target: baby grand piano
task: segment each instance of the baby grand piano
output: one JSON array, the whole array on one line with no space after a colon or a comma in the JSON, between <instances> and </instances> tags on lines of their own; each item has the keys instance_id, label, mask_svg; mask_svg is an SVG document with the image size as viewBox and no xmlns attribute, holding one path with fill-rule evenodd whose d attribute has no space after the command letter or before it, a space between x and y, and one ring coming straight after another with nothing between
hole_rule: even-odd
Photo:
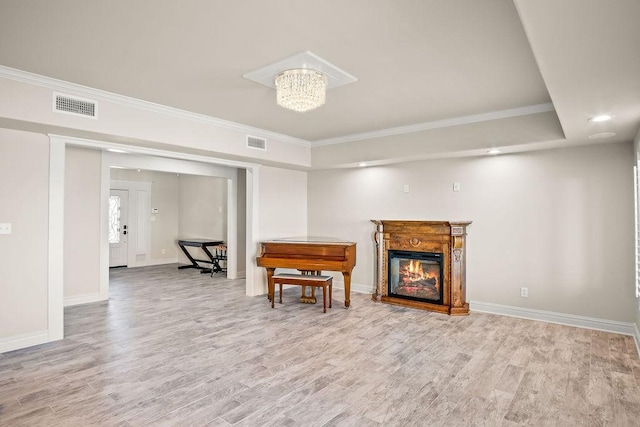
<instances>
[{"instance_id":1,"label":"baby grand piano","mask_svg":"<svg viewBox=\"0 0 640 427\"><path fill-rule=\"evenodd\" d=\"M258 266L266 268L268 281L271 281L275 268L286 268L297 269L303 272L337 271L342 272L344 279L345 306L350 307L350 291L351 273L356 263L356 243L340 241L335 239L312 237L291 238L261 242L260 254L256 259ZM305 291L303 287L303 302L315 302L314 298L305 298Z\"/></svg>"}]
</instances>

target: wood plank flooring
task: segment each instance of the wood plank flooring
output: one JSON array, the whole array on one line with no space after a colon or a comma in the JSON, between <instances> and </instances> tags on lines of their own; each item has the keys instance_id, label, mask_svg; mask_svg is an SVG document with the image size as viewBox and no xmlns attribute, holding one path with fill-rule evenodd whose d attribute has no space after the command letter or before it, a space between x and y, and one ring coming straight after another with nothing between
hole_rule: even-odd
<instances>
[{"instance_id":1,"label":"wood plank flooring","mask_svg":"<svg viewBox=\"0 0 640 427\"><path fill-rule=\"evenodd\" d=\"M368 295L353 294L350 309L343 309L343 293L335 290L333 308L323 315L321 306L298 303L299 288L284 291L284 303L271 309L266 297L245 297L243 281L212 277L171 265L111 271L111 301L65 309L65 340L0 355L0 426L140 426L144 425L273 426L517 426L640 425L640 363L632 337L480 313L456 317L373 303Z\"/></svg>"}]
</instances>

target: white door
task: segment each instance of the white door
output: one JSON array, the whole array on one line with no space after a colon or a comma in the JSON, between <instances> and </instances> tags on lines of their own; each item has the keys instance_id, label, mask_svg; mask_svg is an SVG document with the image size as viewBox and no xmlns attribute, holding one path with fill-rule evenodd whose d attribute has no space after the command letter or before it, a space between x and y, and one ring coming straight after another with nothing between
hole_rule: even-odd
<instances>
[{"instance_id":1,"label":"white door","mask_svg":"<svg viewBox=\"0 0 640 427\"><path fill-rule=\"evenodd\" d=\"M128 190L112 190L110 191L109 206L109 236L110 256L109 267L126 267L128 263L128 229L127 220Z\"/></svg>"}]
</instances>

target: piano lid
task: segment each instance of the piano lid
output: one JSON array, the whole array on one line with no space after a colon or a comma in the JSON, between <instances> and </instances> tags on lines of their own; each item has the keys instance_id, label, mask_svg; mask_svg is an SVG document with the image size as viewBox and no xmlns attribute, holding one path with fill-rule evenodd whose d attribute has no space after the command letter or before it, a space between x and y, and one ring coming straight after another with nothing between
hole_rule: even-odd
<instances>
[{"instance_id":1,"label":"piano lid","mask_svg":"<svg viewBox=\"0 0 640 427\"><path fill-rule=\"evenodd\" d=\"M345 240L332 237L312 236L299 236L297 237L291 237L281 238L269 240L269 242L296 243L352 243Z\"/></svg>"}]
</instances>

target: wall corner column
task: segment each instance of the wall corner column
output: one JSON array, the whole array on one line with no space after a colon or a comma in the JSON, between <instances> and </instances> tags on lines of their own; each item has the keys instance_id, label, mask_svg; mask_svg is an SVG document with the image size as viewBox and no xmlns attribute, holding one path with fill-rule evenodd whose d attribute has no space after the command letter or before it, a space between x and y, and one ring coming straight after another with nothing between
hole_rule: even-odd
<instances>
[{"instance_id":1,"label":"wall corner column","mask_svg":"<svg viewBox=\"0 0 640 427\"><path fill-rule=\"evenodd\" d=\"M56 341L64 338L64 232L64 197L65 175L65 142L50 135L49 154L49 212L48 235L48 341Z\"/></svg>"}]
</instances>

